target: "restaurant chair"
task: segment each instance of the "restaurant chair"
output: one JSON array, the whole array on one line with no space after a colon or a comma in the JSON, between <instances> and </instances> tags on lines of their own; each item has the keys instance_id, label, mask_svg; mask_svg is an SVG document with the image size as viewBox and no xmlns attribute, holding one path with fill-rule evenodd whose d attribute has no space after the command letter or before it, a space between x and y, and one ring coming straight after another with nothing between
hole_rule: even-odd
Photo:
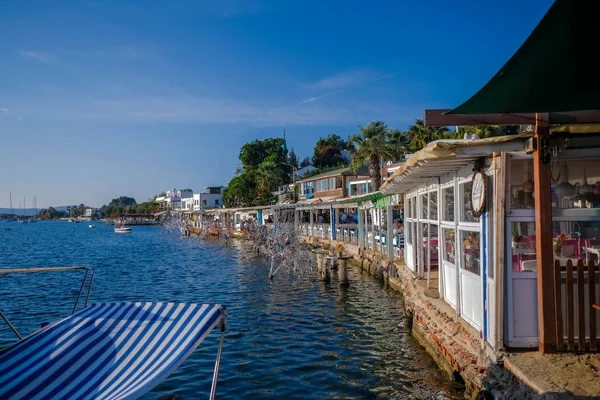
<instances>
[{"instance_id":1,"label":"restaurant chair","mask_svg":"<svg viewBox=\"0 0 600 400\"><path fill-rule=\"evenodd\" d=\"M522 271L536 271L536 265L537 261L535 259L533 260L522 261Z\"/></svg>"}]
</instances>

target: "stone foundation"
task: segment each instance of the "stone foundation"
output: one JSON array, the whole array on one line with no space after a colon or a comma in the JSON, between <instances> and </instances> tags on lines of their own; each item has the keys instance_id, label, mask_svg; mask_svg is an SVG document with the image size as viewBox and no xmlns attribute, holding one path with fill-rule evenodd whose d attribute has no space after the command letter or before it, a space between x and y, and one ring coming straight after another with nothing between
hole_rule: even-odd
<instances>
[{"instance_id":1,"label":"stone foundation","mask_svg":"<svg viewBox=\"0 0 600 400\"><path fill-rule=\"evenodd\" d=\"M485 387L484 382L487 368L490 364L484 352L480 335L477 331L456 315L456 311L442 300L438 298L437 289L428 289L424 280L417 278L413 272L404 265L398 262L390 264L387 258L381 258L378 254L374 256L370 253L362 254L359 250L358 246L342 243L345 249L344 253L354 256L354 263L376 278L388 282L390 287L403 295L405 309L408 315L412 317L412 334L428 352L440 367L448 373L451 379L465 384L465 397L474 398Z\"/></svg>"}]
</instances>

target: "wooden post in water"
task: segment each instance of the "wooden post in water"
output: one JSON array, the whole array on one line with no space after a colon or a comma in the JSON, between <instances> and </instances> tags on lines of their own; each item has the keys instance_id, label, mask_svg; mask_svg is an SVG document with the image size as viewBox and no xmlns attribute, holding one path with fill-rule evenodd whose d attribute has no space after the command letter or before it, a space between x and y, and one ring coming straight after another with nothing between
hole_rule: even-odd
<instances>
[{"instance_id":1,"label":"wooden post in water","mask_svg":"<svg viewBox=\"0 0 600 400\"><path fill-rule=\"evenodd\" d=\"M349 281L348 280L348 265L347 267L348 261L344 258L340 258L342 259L338 259L338 274L339 284L342 286L348 285Z\"/></svg>"}]
</instances>

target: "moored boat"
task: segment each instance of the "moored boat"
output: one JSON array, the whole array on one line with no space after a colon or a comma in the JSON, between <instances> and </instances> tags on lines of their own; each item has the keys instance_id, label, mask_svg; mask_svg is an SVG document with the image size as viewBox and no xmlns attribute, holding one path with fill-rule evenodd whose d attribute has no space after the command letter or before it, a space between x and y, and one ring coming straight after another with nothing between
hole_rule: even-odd
<instances>
[{"instance_id":1,"label":"moored boat","mask_svg":"<svg viewBox=\"0 0 600 400\"><path fill-rule=\"evenodd\" d=\"M116 227L115 225L114 232L117 233L130 233L132 232L132 228L128 227L123 227L125 226Z\"/></svg>"}]
</instances>

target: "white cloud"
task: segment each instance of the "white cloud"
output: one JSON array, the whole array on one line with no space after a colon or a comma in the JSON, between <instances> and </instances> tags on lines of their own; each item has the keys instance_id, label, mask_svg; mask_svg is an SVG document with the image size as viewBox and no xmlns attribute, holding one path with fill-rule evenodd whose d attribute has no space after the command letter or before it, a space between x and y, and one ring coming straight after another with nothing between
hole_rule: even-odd
<instances>
[{"instance_id":1,"label":"white cloud","mask_svg":"<svg viewBox=\"0 0 600 400\"><path fill-rule=\"evenodd\" d=\"M369 70L363 70L357 69L323 78L317 82L311 85L311 89L332 90L344 88L358 84L366 80L372 79L376 76L374 72Z\"/></svg>"},{"instance_id":2,"label":"white cloud","mask_svg":"<svg viewBox=\"0 0 600 400\"><path fill-rule=\"evenodd\" d=\"M314 102L328 96L354 88L386 79L399 74L404 71L398 71L391 73L377 76L371 72L363 72L356 71L325 78L310 87L321 89L335 89L318 96L308 98L297 103L297 105L300 105Z\"/></svg>"},{"instance_id":3,"label":"white cloud","mask_svg":"<svg viewBox=\"0 0 600 400\"><path fill-rule=\"evenodd\" d=\"M24 119L31 120L101 121L125 123L183 123L256 126L287 126L342 125L353 125L376 119L382 119L390 122L397 121L410 121L423 109L408 109L393 104L351 103L335 106L308 104L302 107L292 106L279 106L274 102L262 105L255 101L192 96L181 93L158 96L148 96L134 93L129 95L109 99L103 98L75 98L71 96L53 96L53 101L44 101L40 99L21 99L17 102L13 98L13 103L16 108L24 110L21 114Z\"/></svg>"},{"instance_id":4,"label":"white cloud","mask_svg":"<svg viewBox=\"0 0 600 400\"><path fill-rule=\"evenodd\" d=\"M9 112L10 111L6 108L0 108L0 113L4 113L5 114Z\"/></svg>"},{"instance_id":5,"label":"white cloud","mask_svg":"<svg viewBox=\"0 0 600 400\"><path fill-rule=\"evenodd\" d=\"M38 61L46 62L51 60L53 56L39 52L37 52L29 50L19 50L19 53L21 56L37 60Z\"/></svg>"}]
</instances>

